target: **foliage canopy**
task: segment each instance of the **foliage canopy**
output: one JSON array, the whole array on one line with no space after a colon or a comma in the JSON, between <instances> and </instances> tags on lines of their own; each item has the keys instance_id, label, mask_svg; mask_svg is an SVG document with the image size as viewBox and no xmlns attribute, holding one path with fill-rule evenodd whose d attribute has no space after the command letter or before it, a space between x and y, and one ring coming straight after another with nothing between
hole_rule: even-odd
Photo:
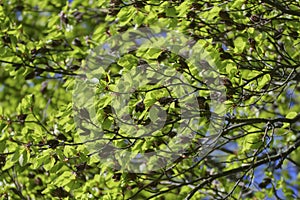
<instances>
[{"instance_id":1,"label":"foliage canopy","mask_svg":"<svg viewBox=\"0 0 300 200\"><path fill-rule=\"evenodd\" d=\"M0 80L0 199L195 199L293 199L300 198L299 154L300 138L300 106L299 102L300 60L299 50L300 4L298 0L289 1L277 0L195 1L191 0L165 1L76 0L70 1L9 0L0 2L1 37ZM137 158L145 158L149 155L147 163L129 164Z\"/></svg>"}]
</instances>

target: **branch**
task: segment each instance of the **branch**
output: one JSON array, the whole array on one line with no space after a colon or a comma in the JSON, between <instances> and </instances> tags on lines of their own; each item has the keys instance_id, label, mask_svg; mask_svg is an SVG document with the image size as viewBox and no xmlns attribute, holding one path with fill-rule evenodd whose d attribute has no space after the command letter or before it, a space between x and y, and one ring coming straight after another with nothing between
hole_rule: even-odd
<instances>
[{"instance_id":1,"label":"branch","mask_svg":"<svg viewBox=\"0 0 300 200\"><path fill-rule=\"evenodd\" d=\"M283 118L283 117L273 119L259 118L250 118L240 119L230 118L226 118L226 120L231 121L229 122L244 123L250 124L255 123L272 123L279 122L294 123L300 120L300 112L298 115L291 119L287 118Z\"/></svg>"},{"instance_id":2,"label":"branch","mask_svg":"<svg viewBox=\"0 0 300 200\"><path fill-rule=\"evenodd\" d=\"M300 18L300 12L293 10L288 10L283 7L285 6L283 6L277 2L276 1L266 0L262 0L262 2L270 5L273 6L281 11L286 14L294 15L295 16L299 16Z\"/></svg>"},{"instance_id":3,"label":"branch","mask_svg":"<svg viewBox=\"0 0 300 200\"><path fill-rule=\"evenodd\" d=\"M240 167L225 171L221 173L212 175L212 176L207 177L207 179L201 183L196 186L189 194L185 199L187 200L191 199L194 194L201 188L205 185L214 180L219 178L224 177L229 175L238 173L246 170L253 169L259 166L267 163L271 161L275 161L279 159L286 158L286 157L300 146L300 137L296 140L295 144L290 147L285 151L281 153L279 153L273 156L269 157L268 156L259 160L255 163L254 164L250 164L244 165Z\"/></svg>"}]
</instances>

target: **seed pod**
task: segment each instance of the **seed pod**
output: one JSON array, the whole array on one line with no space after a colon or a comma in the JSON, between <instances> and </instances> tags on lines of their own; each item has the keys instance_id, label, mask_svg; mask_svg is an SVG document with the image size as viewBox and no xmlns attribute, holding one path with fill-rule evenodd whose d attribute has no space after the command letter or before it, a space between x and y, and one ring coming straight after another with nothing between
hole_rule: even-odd
<instances>
[{"instance_id":1,"label":"seed pod","mask_svg":"<svg viewBox=\"0 0 300 200\"><path fill-rule=\"evenodd\" d=\"M2 154L0 154L0 168L4 166L6 162L6 156Z\"/></svg>"},{"instance_id":2,"label":"seed pod","mask_svg":"<svg viewBox=\"0 0 300 200\"><path fill-rule=\"evenodd\" d=\"M192 3L192 9L195 10L200 10L201 9L203 5L198 3Z\"/></svg>"},{"instance_id":3,"label":"seed pod","mask_svg":"<svg viewBox=\"0 0 300 200\"><path fill-rule=\"evenodd\" d=\"M250 18L251 21L255 23L259 22L260 21L260 17L256 15L251 15Z\"/></svg>"},{"instance_id":4,"label":"seed pod","mask_svg":"<svg viewBox=\"0 0 300 200\"><path fill-rule=\"evenodd\" d=\"M47 144L50 148L54 149L59 145L59 141L55 139L51 139L53 140L49 140L48 139Z\"/></svg>"},{"instance_id":5,"label":"seed pod","mask_svg":"<svg viewBox=\"0 0 300 200\"><path fill-rule=\"evenodd\" d=\"M145 104L142 102L140 102L136 104L135 111L138 112L143 112L145 109Z\"/></svg>"},{"instance_id":6,"label":"seed pod","mask_svg":"<svg viewBox=\"0 0 300 200\"><path fill-rule=\"evenodd\" d=\"M29 80L34 78L36 76L36 72L34 71L31 72L25 76L25 80Z\"/></svg>"},{"instance_id":7,"label":"seed pod","mask_svg":"<svg viewBox=\"0 0 300 200\"><path fill-rule=\"evenodd\" d=\"M76 37L72 42L73 45L75 46L82 47L83 46L79 38Z\"/></svg>"},{"instance_id":8,"label":"seed pod","mask_svg":"<svg viewBox=\"0 0 300 200\"><path fill-rule=\"evenodd\" d=\"M236 24L236 29L240 31L241 31L245 30L246 26L243 24Z\"/></svg>"},{"instance_id":9,"label":"seed pod","mask_svg":"<svg viewBox=\"0 0 300 200\"><path fill-rule=\"evenodd\" d=\"M248 41L249 42L251 47L254 48L255 48L256 42L253 38L249 38Z\"/></svg>"},{"instance_id":10,"label":"seed pod","mask_svg":"<svg viewBox=\"0 0 300 200\"><path fill-rule=\"evenodd\" d=\"M263 180L259 185L260 188L265 188L271 183L272 179L268 177L264 178Z\"/></svg>"},{"instance_id":11,"label":"seed pod","mask_svg":"<svg viewBox=\"0 0 300 200\"><path fill-rule=\"evenodd\" d=\"M227 11L222 10L219 12L219 16L222 20L226 21L224 20L231 20L229 13Z\"/></svg>"},{"instance_id":12,"label":"seed pod","mask_svg":"<svg viewBox=\"0 0 300 200\"><path fill-rule=\"evenodd\" d=\"M68 197L70 195L69 192L65 191L62 187L59 187L51 191L51 194L52 196L61 198Z\"/></svg>"},{"instance_id":13,"label":"seed pod","mask_svg":"<svg viewBox=\"0 0 300 200\"><path fill-rule=\"evenodd\" d=\"M81 21L83 17L83 13L78 11L75 11L73 14L73 15L77 21L78 22L80 22Z\"/></svg>"},{"instance_id":14,"label":"seed pod","mask_svg":"<svg viewBox=\"0 0 300 200\"><path fill-rule=\"evenodd\" d=\"M60 17L61 22L65 24L68 24L69 21L66 14L62 11L61 11L59 15Z\"/></svg>"},{"instance_id":15,"label":"seed pod","mask_svg":"<svg viewBox=\"0 0 300 200\"><path fill-rule=\"evenodd\" d=\"M57 139L64 141L68 140L67 139L65 135L61 133L57 136Z\"/></svg>"},{"instance_id":16,"label":"seed pod","mask_svg":"<svg viewBox=\"0 0 300 200\"><path fill-rule=\"evenodd\" d=\"M197 16L195 12L193 11L191 11L187 13L187 18L190 19L195 19Z\"/></svg>"},{"instance_id":17,"label":"seed pod","mask_svg":"<svg viewBox=\"0 0 300 200\"><path fill-rule=\"evenodd\" d=\"M220 54L220 58L223 60L230 59L232 59L232 55L231 54L227 52L222 52L224 53Z\"/></svg>"},{"instance_id":18,"label":"seed pod","mask_svg":"<svg viewBox=\"0 0 300 200\"><path fill-rule=\"evenodd\" d=\"M232 88L232 84L230 80L229 79L225 77L226 78L222 78L221 80L221 84L227 87L228 88Z\"/></svg>"},{"instance_id":19,"label":"seed pod","mask_svg":"<svg viewBox=\"0 0 300 200\"><path fill-rule=\"evenodd\" d=\"M81 171L85 170L86 166L86 162L79 164L75 166L77 171L77 172L81 172Z\"/></svg>"},{"instance_id":20,"label":"seed pod","mask_svg":"<svg viewBox=\"0 0 300 200\"><path fill-rule=\"evenodd\" d=\"M176 98L168 97L163 97L158 100L161 105L164 106L176 100L174 99Z\"/></svg>"},{"instance_id":21,"label":"seed pod","mask_svg":"<svg viewBox=\"0 0 300 200\"><path fill-rule=\"evenodd\" d=\"M207 102L207 99L203 97L198 96L197 99L200 111L201 110L210 110L209 106Z\"/></svg>"},{"instance_id":22,"label":"seed pod","mask_svg":"<svg viewBox=\"0 0 300 200\"><path fill-rule=\"evenodd\" d=\"M7 44L10 43L11 43L10 37L6 35L5 35L1 37L3 38L2 39L3 43Z\"/></svg>"},{"instance_id":23,"label":"seed pod","mask_svg":"<svg viewBox=\"0 0 300 200\"><path fill-rule=\"evenodd\" d=\"M21 114L17 116L18 121L23 124L24 124L25 120L27 116L27 114Z\"/></svg>"}]
</instances>

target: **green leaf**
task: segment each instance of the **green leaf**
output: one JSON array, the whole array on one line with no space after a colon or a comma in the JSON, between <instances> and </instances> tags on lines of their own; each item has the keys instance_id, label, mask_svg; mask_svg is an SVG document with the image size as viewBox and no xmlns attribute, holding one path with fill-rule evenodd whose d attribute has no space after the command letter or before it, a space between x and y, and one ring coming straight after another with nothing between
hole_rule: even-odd
<instances>
[{"instance_id":1,"label":"green leaf","mask_svg":"<svg viewBox=\"0 0 300 200\"><path fill-rule=\"evenodd\" d=\"M155 48L149 48L146 52L144 56L146 59L157 59L160 54L161 54L161 49Z\"/></svg>"},{"instance_id":2,"label":"green leaf","mask_svg":"<svg viewBox=\"0 0 300 200\"><path fill-rule=\"evenodd\" d=\"M25 166L30 158L30 154L29 150L25 149L24 149L22 153L20 155L19 159L19 163L21 166Z\"/></svg>"},{"instance_id":3,"label":"green leaf","mask_svg":"<svg viewBox=\"0 0 300 200\"><path fill-rule=\"evenodd\" d=\"M146 16L141 12L137 12L137 13L134 19L133 20L136 24L140 26L144 21Z\"/></svg>"},{"instance_id":4,"label":"green leaf","mask_svg":"<svg viewBox=\"0 0 300 200\"><path fill-rule=\"evenodd\" d=\"M149 115L149 117L153 123L154 122L158 119L158 114L159 114L161 110L158 106L154 105L150 108Z\"/></svg>"},{"instance_id":5,"label":"green leaf","mask_svg":"<svg viewBox=\"0 0 300 200\"><path fill-rule=\"evenodd\" d=\"M70 146L65 146L64 149L64 155L67 157L72 157L75 153L76 155L76 149L75 151L74 147Z\"/></svg>"},{"instance_id":6,"label":"green leaf","mask_svg":"<svg viewBox=\"0 0 300 200\"><path fill-rule=\"evenodd\" d=\"M236 73L237 72L237 68L235 64L231 62L228 62L226 65L226 72L230 75L229 78L233 77Z\"/></svg>"},{"instance_id":7,"label":"green leaf","mask_svg":"<svg viewBox=\"0 0 300 200\"><path fill-rule=\"evenodd\" d=\"M73 180L75 180L75 175L70 171L66 171L62 173L53 183L53 184L58 186L62 186L66 185Z\"/></svg>"},{"instance_id":8,"label":"green leaf","mask_svg":"<svg viewBox=\"0 0 300 200\"><path fill-rule=\"evenodd\" d=\"M291 112L289 112L286 116L287 119L292 119L296 117L297 116L297 112L293 111Z\"/></svg>"},{"instance_id":9,"label":"green leaf","mask_svg":"<svg viewBox=\"0 0 300 200\"><path fill-rule=\"evenodd\" d=\"M0 153L1 153L5 150L6 146L6 140L1 141L0 139Z\"/></svg>"},{"instance_id":10,"label":"green leaf","mask_svg":"<svg viewBox=\"0 0 300 200\"><path fill-rule=\"evenodd\" d=\"M222 8L217 6L214 6L211 10L205 13L205 18L206 16L207 20L211 20L215 18L217 15L218 17L218 15Z\"/></svg>"},{"instance_id":11,"label":"green leaf","mask_svg":"<svg viewBox=\"0 0 300 200\"><path fill-rule=\"evenodd\" d=\"M11 160L13 162L17 162L19 160L21 153L21 149L19 148L18 147L15 151L15 152L12 157Z\"/></svg>"},{"instance_id":12,"label":"green leaf","mask_svg":"<svg viewBox=\"0 0 300 200\"><path fill-rule=\"evenodd\" d=\"M232 1L234 2L231 7L231 9L237 8L241 8L241 6L246 2L243 0L234 0L236 1Z\"/></svg>"},{"instance_id":13,"label":"green leaf","mask_svg":"<svg viewBox=\"0 0 300 200\"><path fill-rule=\"evenodd\" d=\"M35 159L33 159L33 163L32 167L35 169L39 168L42 164L47 163L50 161L50 150L50 149L43 152L45 154L43 155L42 155L39 157Z\"/></svg>"},{"instance_id":14,"label":"green leaf","mask_svg":"<svg viewBox=\"0 0 300 200\"><path fill-rule=\"evenodd\" d=\"M49 158L43 166L46 171L48 171L54 166L55 162L55 158L51 156L50 159Z\"/></svg>"},{"instance_id":15,"label":"green leaf","mask_svg":"<svg viewBox=\"0 0 300 200\"><path fill-rule=\"evenodd\" d=\"M120 58L117 63L121 66L127 68L127 69L131 69L133 67L137 65L138 61L136 57L130 54L129 54L127 55L126 55Z\"/></svg>"},{"instance_id":16,"label":"green leaf","mask_svg":"<svg viewBox=\"0 0 300 200\"><path fill-rule=\"evenodd\" d=\"M170 7L166 8L166 16L171 17L177 17L177 13L175 8L173 7Z\"/></svg>"},{"instance_id":17,"label":"green leaf","mask_svg":"<svg viewBox=\"0 0 300 200\"><path fill-rule=\"evenodd\" d=\"M180 4L177 8L178 13L177 16L180 17L185 17L185 16L188 11L190 2L188 1L184 1L184 2Z\"/></svg>"},{"instance_id":18,"label":"green leaf","mask_svg":"<svg viewBox=\"0 0 300 200\"><path fill-rule=\"evenodd\" d=\"M0 11L1 26L0 41L0 174L0 199L19 199L24 197L34 199L148 199L152 197L170 199L205 199L208 193L211 199L218 199L218 194L229 191L232 199L246 199L242 185L249 185L249 178L239 179L241 174L250 178L259 185L265 177L273 178L272 170L264 170L274 162L263 155L281 153L285 155L289 149L293 151L276 172L281 179L272 179L274 187L282 189L283 199L295 199L296 192L289 188L291 184L299 189L300 182L289 169L290 163L299 164L299 150L292 149L297 143L297 136L294 132L300 129L299 123L294 120L300 109L299 65L300 25L297 14L300 7L292 1L276 1L276 5L243 0L225 1L185 1L135 0L88 1L76 0L68 1L14 0L1 2ZM199 111L198 102L192 100L195 95L206 98L211 112L210 118ZM249 195L261 199L274 196L274 189L270 183L266 188ZM216 134L224 136L209 145L202 145L202 140ZM218 175L229 170L237 171L229 179ZM269 127L259 119L277 120L273 127ZM83 117L81 108L87 108L90 119ZM208 178L202 183L198 178L214 176L214 181ZM190 183L182 187L177 187L180 181ZM158 130L148 130L151 125L157 127L163 127ZM203 183L203 187L194 192L193 188ZM210 150L222 151L220 157ZM148 63L147 67L141 67L142 60ZM281 7L293 12L286 14ZM117 152L111 151L112 147L118 147ZM104 135L98 133L107 128ZM254 169L256 163L263 164Z\"/></svg>"},{"instance_id":19,"label":"green leaf","mask_svg":"<svg viewBox=\"0 0 300 200\"><path fill-rule=\"evenodd\" d=\"M245 48L247 43L247 39L243 37L238 37L234 40L235 52L239 53L243 52Z\"/></svg>"},{"instance_id":20,"label":"green leaf","mask_svg":"<svg viewBox=\"0 0 300 200\"><path fill-rule=\"evenodd\" d=\"M152 105L157 101L156 99L152 98L151 93L148 92L146 95L144 100L145 108L148 108Z\"/></svg>"},{"instance_id":21,"label":"green leaf","mask_svg":"<svg viewBox=\"0 0 300 200\"><path fill-rule=\"evenodd\" d=\"M113 122L113 121L111 117L107 117L102 124L102 129L106 130L110 129Z\"/></svg>"},{"instance_id":22,"label":"green leaf","mask_svg":"<svg viewBox=\"0 0 300 200\"><path fill-rule=\"evenodd\" d=\"M14 163L16 162L13 162L9 160L7 160L5 164L1 169L3 171L9 169L16 164Z\"/></svg>"},{"instance_id":23,"label":"green leaf","mask_svg":"<svg viewBox=\"0 0 300 200\"><path fill-rule=\"evenodd\" d=\"M118 17L120 21L120 25L123 26L129 23L132 18L134 17L136 12L137 12L135 8L130 6L125 6L127 7L123 7L117 15L117 17Z\"/></svg>"},{"instance_id":24,"label":"green leaf","mask_svg":"<svg viewBox=\"0 0 300 200\"><path fill-rule=\"evenodd\" d=\"M268 84L271 79L271 78L270 74L265 74L261 79L258 86L258 89L262 89L266 84Z\"/></svg>"},{"instance_id":25,"label":"green leaf","mask_svg":"<svg viewBox=\"0 0 300 200\"><path fill-rule=\"evenodd\" d=\"M143 129L139 129L134 136L136 137L140 137L145 134L145 130ZM138 149L137 151L139 151ZM133 150L133 152L134 152L134 151Z\"/></svg>"},{"instance_id":26,"label":"green leaf","mask_svg":"<svg viewBox=\"0 0 300 200\"><path fill-rule=\"evenodd\" d=\"M254 150L261 146L262 144L261 134L250 134L246 136L245 135L243 143L243 147L242 151L245 152L252 150Z\"/></svg>"},{"instance_id":27,"label":"green leaf","mask_svg":"<svg viewBox=\"0 0 300 200\"><path fill-rule=\"evenodd\" d=\"M28 94L30 95L26 95L22 100L20 106L19 104L19 109L18 109L20 113L26 113L30 111L29 108L32 108L34 103L34 95L32 94Z\"/></svg>"}]
</instances>

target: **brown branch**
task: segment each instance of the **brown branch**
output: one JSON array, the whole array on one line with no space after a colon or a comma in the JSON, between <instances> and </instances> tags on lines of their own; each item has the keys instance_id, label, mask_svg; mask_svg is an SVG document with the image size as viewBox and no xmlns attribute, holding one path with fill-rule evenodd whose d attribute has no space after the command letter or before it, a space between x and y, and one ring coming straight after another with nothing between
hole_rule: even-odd
<instances>
[{"instance_id":1,"label":"brown branch","mask_svg":"<svg viewBox=\"0 0 300 200\"><path fill-rule=\"evenodd\" d=\"M300 12L293 10L288 10L283 7L285 6L283 6L277 2L276 1L268 0L262 0L262 2L270 5L273 6L281 11L286 14L294 15L295 16L299 16L300 18Z\"/></svg>"},{"instance_id":2,"label":"brown branch","mask_svg":"<svg viewBox=\"0 0 300 200\"><path fill-rule=\"evenodd\" d=\"M206 180L196 186L189 194L185 199L187 200L192 198L193 195L201 188L205 185L216 179L241 172L246 170L253 169L257 167L267 163L271 161L275 161L279 159L286 158L286 157L300 146L300 138L298 138L295 143L295 144L291 146L285 151L281 153L279 153L273 156L269 157L268 156L257 161L256 163L252 164L245 165L240 167L225 171L221 173L210 176L206 178Z\"/></svg>"},{"instance_id":3,"label":"brown branch","mask_svg":"<svg viewBox=\"0 0 300 200\"><path fill-rule=\"evenodd\" d=\"M259 118L250 118L240 119L228 118L225 120L231 121L229 122L240 123L247 123L242 125L257 123L272 123L279 122L294 123L300 120L300 114L298 114L298 115L291 119L287 118L283 118L283 117L273 119ZM231 127L230 129L232 129Z\"/></svg>"}]
</instances>

